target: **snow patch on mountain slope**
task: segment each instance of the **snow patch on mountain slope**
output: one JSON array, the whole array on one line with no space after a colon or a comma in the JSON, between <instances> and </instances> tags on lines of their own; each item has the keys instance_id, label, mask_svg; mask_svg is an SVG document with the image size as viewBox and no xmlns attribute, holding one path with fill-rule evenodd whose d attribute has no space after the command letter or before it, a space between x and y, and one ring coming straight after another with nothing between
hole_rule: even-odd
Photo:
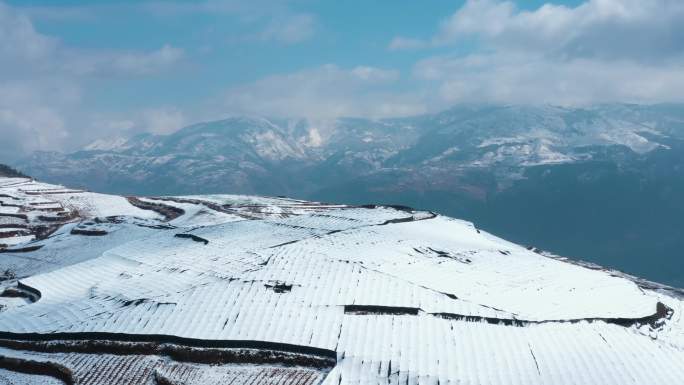
<instances>
[{"instance_id":1,"label":"snow patch on mountain slope","mask_svg":"<svg viewBox=\"0 0 684 385\"><path fill-rule=\"evenodd\" d=\"M517 164L523 166L533 166L547 164L554 164L574 162L576 158L572 156L566 155L555 149L552 141L548 140L540 140L532 142L526 143L507 142L507 144L499 146L493 151L488 151L481 156L478 160L473 161L470 165L476 167L489 167L496 164Z\"/></svg>"}]
</instances>

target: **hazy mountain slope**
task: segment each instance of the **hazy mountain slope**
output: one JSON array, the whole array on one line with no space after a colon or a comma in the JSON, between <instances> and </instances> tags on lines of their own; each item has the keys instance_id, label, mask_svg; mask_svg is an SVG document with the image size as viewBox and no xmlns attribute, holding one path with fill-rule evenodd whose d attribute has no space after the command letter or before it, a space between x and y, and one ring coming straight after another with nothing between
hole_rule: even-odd
<instances>
[{"instance_id":1,"label":"hazy mountain slope","mask_svg":"<svg viewBox=\"0 0 684 385\"><path fill-rule=\"evenodd\" d=\"M247 192L267 189L284 193L308 194L335 182L352 179L388 169L414 170L435 168L452 172L485 167L502 171L501 179L512 177L510 170L541 164L565 163L610 156L601 149L613 146L628 147L633 153L644 154L665 146L664 142L670 137L682 138L680 115L659 116L656 112L665 107L609 106L587 109L569 109L547 106L464 106L440 113L412 118L373 121L361 119L341 119L323 126L316 126L303 121L283 121L241 117L194 125L167 136L140 135L125 141L117 140L109 146L96 143L72 154L38 153L18 163L22 169L42 178L60 178L77 184L98 185L107 189L134 190L171 189L190 192L198 188Z\"/></svg>"},{"instance_id":2,"label":"hazy mountain slope","mask_svg":"<svg viewBox=\"0 0 684 385\"><path fill-rule=\"evenodd\" d=\"M116 193L164 194L229 192L283 195L327 201L363 203L374 201L404 204L466 218L516 241L591 260L684 287L684 278L674 272L684 270L684 256L679 239L684 232L678 195L682 184L684 124L684 105L619 105L578 108L527 106L463 105L437 114L386 120L344 119L319 125L298 120L288 121L241 117L190 126L168 136L141 135L125 141L113 141L106 147L101 142L73 154L39 153L16 164L23 170L43 180ZM529 218L524 227L509 219Z\"/></svg>"},{"instance_id":3,"label":"hazy mountain slope","mask_svg":"<svg viewBox=\"0 0 684 385\"><path fill-rule=\"evenodd\" d=\"M60 206L62 211L78 214L47 238L17 243L2 251L0 289L0 381L33 384L55 383L34 374L48 375L66 384L284 384L299 385L464 383L491 384L675 384L684 374L684 304L681 291L595 266L582 265L522 247L482 231L469 222L404 207L333 205L284 198L226 195L158 197L124 197L92 193L16 178L0 178L0 199L26 215L37 206ZM27 215L28 226L41 218Z\"/></svg>"}]
</instances>

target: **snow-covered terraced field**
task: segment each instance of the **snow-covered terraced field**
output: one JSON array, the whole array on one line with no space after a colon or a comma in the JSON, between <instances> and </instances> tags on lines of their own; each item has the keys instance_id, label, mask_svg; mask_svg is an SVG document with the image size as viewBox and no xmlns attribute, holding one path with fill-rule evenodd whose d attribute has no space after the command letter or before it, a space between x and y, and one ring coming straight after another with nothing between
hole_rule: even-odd
<instances>
[{"instance_id":1,"label":"snow-covered terraced field","mask_svg":"<svg viewBox=\"0 0 684 385\"><path fill-rule=\"evenodd\" d=\"M470 223L404 207L331 205L287 199L228 195L126 198L71 190L27 180L0 178L0 198L25 215L25 227L7 225L5 231L19 231L46 222L47 212L34 213L30 208L64 208L64 218L49 235L38 233L35 240L18 239L0 253L0 380L40 383L56 380L87 384L110 383L207 384L211 383L348 384L678 384L684 376L684 326L682 292L607 270L550 257L487 234Z\"/></svg>"},{"instance_id":2,"label":"snow-covered terraced field","mask_svg":"<svg viewBox=\"0 0 684 385\"><path fill-rule=\"evenodd\" d=\"M216 349L201 349L164 344L126 343L89 346L99 354L83 353L82 346L65 344L8 344L12 349L0 348L0 352L6 361L5 367L27 374L45 374L62 382L95 385L124 384L204 384L208 385L233 384L312 385L320 383L333 366L334 360L316 358L310 355L290 352L232 348ZM39 349L49 350L49 353L34 351ZM12 380L10 375L4 374L7 380ZM24 378L24 382L30 383L30 379ZM20 349L35 349L28 352ZM0 382L4 373L0 371Z\"/></svg>"}]
</instances>

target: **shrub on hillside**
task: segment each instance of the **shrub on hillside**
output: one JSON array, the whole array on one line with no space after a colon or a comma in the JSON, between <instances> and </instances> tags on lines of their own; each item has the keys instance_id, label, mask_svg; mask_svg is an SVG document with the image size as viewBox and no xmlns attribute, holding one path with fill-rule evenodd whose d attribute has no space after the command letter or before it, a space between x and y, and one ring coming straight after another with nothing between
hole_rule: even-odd
<instances>
[{"instance_id":1,"label":"shrub on hillside","mask_svg":"<svg viewBox=\"0 0 684 385\"><path fill-rule=\"evenodd\" d=\"M12 167L2 164L0 164L0 177L29 177L17 170L12 168Z\"/></svg>"}]
</instances>

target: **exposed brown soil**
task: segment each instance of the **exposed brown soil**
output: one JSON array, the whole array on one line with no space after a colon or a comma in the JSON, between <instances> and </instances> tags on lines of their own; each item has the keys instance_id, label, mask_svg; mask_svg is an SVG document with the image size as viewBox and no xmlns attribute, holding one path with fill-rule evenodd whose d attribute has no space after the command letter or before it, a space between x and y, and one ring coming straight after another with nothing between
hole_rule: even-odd
<instances>
[{"instance_id":1,"label":"exposed brown soil","mask_svg":"<svg viewBox=\"0 0 684 385\"><path fill-rule=\"evenodd\" d=\"M436 317L467 322L485 322L491 324L520 327L550 323L556 323L603 322L620 326L627 327L647 325L654 329L658 329L664 325L665 321L671 319L675 311L662 303L658 301L655 313L648 316L637 318L621 318L617 317L611 318L589 318L546 320L537 321L512 318L488 317L441 312L427 314ZM344 305L344 313L352 315L417 315L423 311L419 308L387 306L367 305Z\"/></svg>"},{"instance_id":2,"label":"exposed brown soil","mask_svg":"<svg viewBox=\"0 0 684 385\"><path fill-rule=\"evenodd\" d=\"M143 201L136 197L130 196L126 198L130 204L141 209L146 210L150 210L156 212L164 217L166 221L170 221L184 215L185 211L179 208L172 206L159 203L152 203Z\"/></svg>"},{"instance_id":3,"label":"exposed brown soil","mask_svg":"<svg viewBox=\"0 0 684 385\"><path fill-rule=\"evenodd\" d=\"M38 220L46 222L68 222L75 219L79 218L79 213L75 212L69 212L62 211L55 213L55 215L39 215L37 218Z\"/></svg>"},{"instance_id":4,"label":"exposed brown soil","mask_svg":"<svg viewBox=\"0 0 684 385\"><path fill-rule=\"evenodd\" d=\"M289 366L302 366L320 368L333 367L336 361L336 352L326 349L264 341L232 340L203 340L164 335L141 335L97 332L40 334L36 333L18 333L0 332L0 346L12 349L52 353L78 353L128 355L160 355L170 357L177 361L211 364L240 363L275 364Z\"/></svg>"},{"instance_id":5,"label":"exposed brown soil","mask_svg":"<svg viewBox=\"0 0 684 385\"><path fill-rule=\"evenodd\" d=\"M75 227L69 232L73 235L95 236L103 236L108 234L107 231L103 230L95 229L80 229Z\"/></svg>"},{"instance_id":6,"label":"exposed brown soil","mask_svg":"<svg viewBox=\"0 0 684 385\"><path fill-rule=\"evenodd\" d=\"M44 361L38 361L0 356L0 368L16 372L34 375L46 375L60 380L66 384L71 385L75 383L72 375L72 371L66 367L53 362Z\"/></svg>"},{"instance_id":7,"label":"exposed brown soil","mask_svg":"<svg viewBox=\"0 0 684 385\"><path fill-rule=\"evenodd\" d=\"M13 231L8 231L0 232L0 239L5 238L10 238L18 236L22 236L29 235L26 230L17 230Z\"/></svg>"},{"instance_id":8,"label":"exposed brown soil","mask_svg":"<svg viewBox=\"0 0 684 385\"><path fill-rule=\"evenodd\" d=\"M205 245L209 243L209 240L206 239L192 234L184 233L179 233L174 236L178 238L190 239L196 242L205 244Z\"/></svg>"},{"instance_id":9,"label":"exposed brown soil","mask_svg":"<svg viewBox=\"0 0 684 385\"><path fill-rule=\"evenodd\" d=\"M0 249L0 253L20 253L37 251L43 247L43 245L32 245L34 246L29 246L17 248L12 248Z\"/></svg>"},{"instance_id":10,"label":"exposed brown soil","mask_svg":"<svg viewBox=\"0 0 684 385\"><path fill-rule=\"evenodd\" d=\"M33 303L38 301L42 296L41 292L34 288L24 284L20 282L17 282L17 286L13 287L7 287L1 294L0 292L0 297L17 298L23 298Z\"/></svg>"},{"instance_id":11,"label":"exposed brown soil","mask_svg":"<svg viewBox=\"0 0 684 385\"><path fill-rule=\"evenodd\" d=\"M417 308L409 307L383 306L373 305L344 305L344 314L363 315L418 315L421 309Z\"/></svg>"},{"instance_id":12,"label":"exposed brown soil","mask_svg":"<svg viewBox=\"0 0 684 385\"><path fill-rule=\"evenodd\" d=\"M16 214L4 213L0 213L0 217L9 217L21 219L26 220L28 220L28 216L24 214Z\"/></svg>"}]
</instances>

